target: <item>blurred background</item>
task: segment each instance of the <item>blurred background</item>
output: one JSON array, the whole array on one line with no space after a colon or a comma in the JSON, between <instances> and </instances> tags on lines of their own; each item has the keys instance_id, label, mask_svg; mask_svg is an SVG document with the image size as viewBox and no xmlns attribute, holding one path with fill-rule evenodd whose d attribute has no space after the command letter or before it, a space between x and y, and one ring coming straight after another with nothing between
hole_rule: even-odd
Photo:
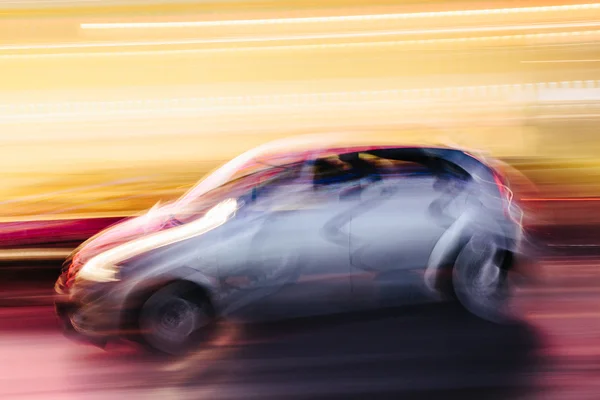
<instances>
[{"instance_id":1,"label":"blurred background","mask_svg":"<svg viewBox=\"0 0 600 400\"><path fill-rule=\"evenodd\" d=\"M396 133L410 125L412 135L472 149L501 159L518 171L518 199L529 214L540 244L539 285L521 291L516 303L543 346L536 352L552 358L518 376L535 386L535 398L597 398L595 377L600 346L598 249L600 245L600 138L597 134L600 111L600 3L568 0L445 0L177 0L0 0L0 235L2 330L9 332L0 342L2 351L14 360L26 357L19 377L0 378L8 391L0 397L35 395L22 387L29 377L26 366L52 352L45 367L52 371L38 395L60 395L61 378L81 366L79 358L69 359L71 345L39 328L52 325L47 298L63 258L82 241L112 223L179 196L205 174L236 154L269 140L304 133L354 130ZM421 328L426 332L447 323L451 332L462 332L457 321L448 322L434 311ZM37 331L29 351L12 344ZM522 356L521 335L509 346ZM495 364L498 349L486 363ZM95 391L113 385L98 384Z\"/></svg>"}]
</instances>

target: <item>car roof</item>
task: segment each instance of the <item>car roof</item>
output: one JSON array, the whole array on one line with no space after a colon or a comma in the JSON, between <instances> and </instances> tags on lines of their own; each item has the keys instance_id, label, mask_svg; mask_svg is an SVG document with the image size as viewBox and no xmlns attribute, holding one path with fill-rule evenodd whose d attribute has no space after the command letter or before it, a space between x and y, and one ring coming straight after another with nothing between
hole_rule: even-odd
<instances>
[{"instance_id":1,"label":"car roof","mask_svg":"<svg viewBox=\"0 0 600 400\"><path fill-rule=\"evenodd\" d=\"M289 137L269 142L250 150L245 154L259 160L264 160L288 154L300 154L309 152L354 151L382 148L416 147L425 148L452 148L448 145L444 145L442 141L434 139L425 132L421 131L360 131L307 134Z\"/></svg>"},{"instance_id":2,"label":"car roof","mask_svg":"<svg viewBox=\"0 0 600 400\"><path fill-rule=\"evenodd\" d=\"M440 130L420 127L409 129L379 130L358 130L339 132L305 134L288 137L269 142L251 149L232 159L207 176L183 196L179 201L184 202L197 197L228 182L240 171L253 164L276 164L280 165L304 161L315 154L363 151L392 148L450 149L464 151L449 145L445 145L440 139ZM478 159L471 154L465 153L473 158Z\"/></svg>"}]
</instances>

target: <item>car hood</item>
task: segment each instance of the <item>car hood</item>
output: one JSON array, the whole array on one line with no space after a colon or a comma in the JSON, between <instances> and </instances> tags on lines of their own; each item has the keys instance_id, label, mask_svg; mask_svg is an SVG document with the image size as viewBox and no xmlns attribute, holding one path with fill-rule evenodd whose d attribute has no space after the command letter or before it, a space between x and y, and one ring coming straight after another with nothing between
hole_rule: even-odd
<instances>
[{"instance_id":1,"label":"car hood","mask_svg":"<svg viewBox=\"0 0 600 400\"><path fill-rule=\"evenodd\" d=\"M76 258L77 264L82 264L99 254L125 243L175 226L172 222L171 214L172 216L173 207L170 203L162 206L156 205L145 214L127 219L116 224L102 231L85 242L76 249L72 254L72 258Z\"/></svg>"}]
</instances>

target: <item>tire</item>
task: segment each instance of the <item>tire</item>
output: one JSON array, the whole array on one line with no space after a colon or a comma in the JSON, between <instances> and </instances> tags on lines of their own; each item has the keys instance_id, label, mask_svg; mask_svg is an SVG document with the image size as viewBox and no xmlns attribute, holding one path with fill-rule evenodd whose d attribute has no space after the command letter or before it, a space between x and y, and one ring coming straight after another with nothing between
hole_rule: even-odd
<instances>
[{"instance_id":1,"label":"tire","mask_svg":"<svg viewBox=\"0 0 600 400\"><path fill-rule=\"evenodd\" d=\"M149 297L142 306L139 315L140 338L147 349L155 353L173 356L185 355L207 340L214 330L215 322L215 313L208 297L202 288L190 283L177 282L168 285L158 290Z\"/></svg>"},{"instance_id":2,"label":"tire","mask_svg":"<svg viewBox=\"0 0 600 400\"><path fill-rule=\"evenodd\" d=\"M467 311L483 319L497 323L505 323L510 321L508 306L510 295L507 270L503 266L505 252L498 239L484 234L472 238L459 254L454 266L452 276L452 286L455 297Z\"/></svg>"}]
</instances>

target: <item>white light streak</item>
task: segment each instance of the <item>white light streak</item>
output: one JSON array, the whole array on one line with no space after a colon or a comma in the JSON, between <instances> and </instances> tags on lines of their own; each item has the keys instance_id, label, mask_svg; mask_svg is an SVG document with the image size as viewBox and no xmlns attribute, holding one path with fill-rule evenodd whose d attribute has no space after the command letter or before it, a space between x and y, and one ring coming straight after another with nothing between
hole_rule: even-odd
<instances>
[{"instance_id":1,"label":"white light streak","mask_svg":"<svg viewBox=\"0 0 600 400\"><path fill-rule=\"evenodd\" d=\"M142 22L116 22L94 23L83 23L79 26L83 29L148 29L191 28L233 26L274 25L320 23L400 20L443 17L482 16L486 15L513 14L548 12L559 13L567 11L588 10L600 9L600 3L582 4L551 6L469 10L405 13L359 15L283 18L236 20L202 21Z\"/></svg>"},{"instance_id":2,"label":"white light streak","mask_svg":"<svg viewBox=\"0 0 600 400\"><path fill-rule=\"evenodd\" d=\"M501 45L505 42L527 41L536 41L557 38L573 38L595 40L600 36L600 30L586 30L584 31L537 33L513 35L484 36L455 38L387 41L308 44L232 47L152 50L79 52L51 53L42 53L0 54L0 59L41 58L108 57L168 55L187 54L216 53L267 51L308 50L341 49L422 46L438 44L445 45L460 45L482 43L491 43ZM0 46L0 51L55 50L82 50L92 48L102 49L107 48L165 46L205 44L214 44L206 40L183 40L179 41L145 41L123 42L85 43L67 43L51 45L18 45ZM237 39L229 43L246 43L242 40ZM600 27L600 22L596 23Z\"/></svg>"},{"instance_id":3,"label":"white light streak","mask_svg":"<svg viewBox=\"0 0 600 400\"><path fill-rule=\"evenodd\" d=\"M117 42L44 44L22 45L8 45L0 46L0 51L32 50L73 49L119 47L200 44L219 44L242 43L271 42L278 41L301 40L330 39L347 39L414 35L491 32L500 31L527 30L552 29L586 27L600 27L600 21L587 22L543 24L511 25L483 26L433 29L422 29L400 30L377 31L299 35L266 36L224 38L181 40Z\"/></svg>"},{"instance_id":4,"label":"white light streak","mask_svg":"<svg viewBox=\"0 0 600 400\"><path fill-rule=\"evenodd\" d=\"M580 84L580 81L563 81L561 82L544 82L515 84L444 87L432 88L331 92L297 93L262 95L154 99L132 99L125 101L76 102L9 104L0 104L0 122L10 122L23 119L28 120L38 118L64 118L121 115L158 116L162 113L191 112L205 112L209 113L252 110L258 107L311 107L329 104L333 105L374 103L383 102L395 102L407 104L412 101L430 99L477 98L492 99L496 96L507 96L521 94L539 95L544 88L558 87L554 91L568 91ZM587 88L592 88L595 93L600 93L600 80L586 81Z\"/></svg>"},{"instance_id":5,"label":"white light streak","mask_svg":"<svg viewBox=\"0 0 600 400\"><path fill-rule=\"evenodd\" d=\"M187 224L154 233L123 244L108 250L94 257L82 266L76 278L100 282L108 282L117 280L118 264L124 261L150 250L162 247L188 239L205 233L225 223L230 216L238 209L238 202L234 199L227 199L217 205L202 217Z\"/></svg>"},{"instance_id":6,"label":"white light streak","mask_svg":"<svg viewBox=\"0 0 600 400\"><path fill-rule=\"evenodd\" d=\"M567 59L563 60L525 60L521 61L521 63L532 64L555 63L595 63L600 62L600 59L582 59L578 60L576 59L572 59L568 60Z\"/></svg>"}]
</instances>

